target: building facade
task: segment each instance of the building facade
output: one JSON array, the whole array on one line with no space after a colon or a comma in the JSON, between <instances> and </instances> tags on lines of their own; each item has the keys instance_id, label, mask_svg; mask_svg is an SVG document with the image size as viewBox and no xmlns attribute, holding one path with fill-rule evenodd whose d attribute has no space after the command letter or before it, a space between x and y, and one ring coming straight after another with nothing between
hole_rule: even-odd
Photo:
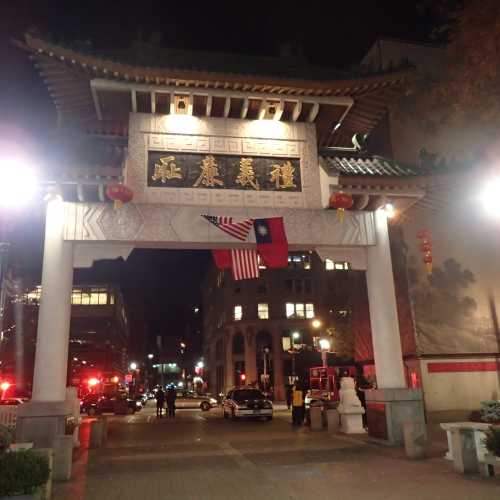
<instances>
[{"instance_id":1,"label":"building facade","mask_svg":"<svg viewBox=\"0 0 500 500\"><path fill-rule=\"evenodd\" d=\"M307 365L317 366L321 364L318 341L323 336L335 325L339 329L350 320L350 299L348 283L348 262L328 260L322 261L314 251L290 252L286 269L267 269L261 266L259 279L235 281L229 271L218 270L214 265L210 269L203 287L203 351L210 391L218 393L225 392L231 387L247 383L273 387L277 399L284 399L284 386L292 381L294 376L307 377ZM313 318L322 322L318 329L312 326Z\"/></svg>"}]
</instances>

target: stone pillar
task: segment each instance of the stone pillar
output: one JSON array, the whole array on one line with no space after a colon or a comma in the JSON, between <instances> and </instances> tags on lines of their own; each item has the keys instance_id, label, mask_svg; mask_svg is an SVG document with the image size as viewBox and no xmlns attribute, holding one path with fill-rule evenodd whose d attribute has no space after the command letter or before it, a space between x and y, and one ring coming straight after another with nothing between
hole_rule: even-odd
<instances>
[{"instance_id":1,"label":"stone pillar","mask_svg":"<svg viewBox=\"0 0 500 500\"><path fill-rule=\"evenodd\" d=\"M285 394L284 379L283 354L282 339L281 328L275 328L272 333L272 348L273 362L274 384L274 395L276 401L284 401L286 398Z\"/></svg>"},{"instance_id":2,"label":"stone pillar","mask_svg":"<svg viewBox=\"0 0 500 500\"><path fill-rule=\"evenodd\" d=\"M42 282L42 289L39 312L32 401L19 407L16 434L21 441L33 441L37 447L52 447L54 436L64 434L65 418L72 414L71 404L66 400L66 388L71 307L71 297L73 274L73 244L63 240L65 214L63 201L58 197L54 197L47 203Z\"/></svg>"},{"instance_id":3,"label":"stone pillar","mask_svg":"<svg viewBox=\"0 0 500 500\"><path fill-rule=\"evenodd\" d=\"M253 328L249 327L244 335L245 341L245 367L246 383L249 384L253 383L257 381L257 374L256 351L256 337Z\"/></svg>"},{"instance_id":4,"label":"stone pillar","mask_svg":"<svg viewBox=\"0 0 500 500\"><path fill-rule=\"evenodd\" d=\"M233 343L234 331L230 330L226 332L225 339L225 388L224 393L228 394L226 393L235 386L234 377L234 362L233 347Z\"/></svg>"},{"instance_id":5,"label":"stone pillar","mask_svg":"<svg viewBox=\"0 0 500 500\"><path fill-rule=\"evenodd\" d=\"M405 377L399 328L387 219L384 211L378 210L373 213L377 245L367 247L367 270L366 274L373 348L377 381L377 390L366 391L368 432L371 437L383 439L391 444L400 445L405 441L403 431L405 422L412 422L425 426L422 396L421 389L407 389Z\"/></svg>"},{"instance_id":6,"label":"stone pillar","mask_svg":"<svg viewBox=\"0 0 500 500\"><path fill-rule=\"evenodd\" d=\"M375 228L377 245L367 247L367 270L366 274L375 365L378 388L406 388L396 301L387 220L385 212L377 209L374 213Z\"/></svg>"}]
</instances>

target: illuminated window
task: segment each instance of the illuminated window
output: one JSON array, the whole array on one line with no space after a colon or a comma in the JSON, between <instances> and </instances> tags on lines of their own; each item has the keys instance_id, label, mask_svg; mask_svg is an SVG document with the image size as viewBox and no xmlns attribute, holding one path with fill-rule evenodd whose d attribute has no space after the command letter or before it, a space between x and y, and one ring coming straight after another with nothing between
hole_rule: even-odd
<instances>
[{"instance_id":1,"label":"illuminated window","mask_svg":"<svg viewBox=\"0 0 500 500\"><path fill-rule=\"evenodd\" d=\"M89 294L90 296L90 305L98 305L99 303L99 294L94 292L93 292Z\"/></svg>"},{"instance_id":2,"label":"illuminated window","mask_svg":"<svg viewBox=\"0 0 500 500\"><path fill-rule=\"evenodd\" d=\"M113 293L110 293L109 296L109 303L110 305L114 305L115 303L115 297Z\"/></svg>"},{"instance_id":3,"label":"illuminated window","mask_svg":"<svg viewBox=\"0 0 500 500\"><path fill-rule=\"evenodd\" d=\"M312 317L313 319L315 315L314 312L314 304L310 303L306 303L305 306L306 318L311 319Z\"/></svg>"},{"instance_id":4,"label":"illuminated window","mask_svg":"<svg viewBox=\"0 0 500 500\"><path fill-rule=\"evenodd\" d=\"M330 259L325 259L325 269L328 270L348 270L349 268L349 263L347 262L336 262Z\"/></svg>"},{"instance_id":5,"label":"illuminated window","mask_svg":"<svg viewBox=\"0 0 500 500\"><path fill-rule=\"evenodd\" d=\"M296 304L295 305L295 317L300 318L304 318L305 316L305 311L304 304L302 303L298 303Z\"/></svg>"},{"instance_id":6,"label":"illuminated window","mask_svg":"<svg viewBox=\"0 0 500 500\"><path fill-rule=\"evenodd\" d=\"M286 318L296 318L300 319L307 318L309 319L314 318L314 304L310 303L286 303Z\"/></svg>"},{"instance_id":7,"label":"illuminated window","mask_svg":"<svg viewBox=\"0 0 500 500\"><path fill-rule=\"evenodd\" d=\"M242 306L240 305L235 305L234 308L234 320L237 321L241 320L242 318Z\"/></svg>"},{"instance_id":8,"label":"illuminated window","mask_svg":"<svg viewBox=\"0 0 500 500\"><path fill-rule=\"evenodd\" d=\"M288 259L288 267L299 269L304 269L309 270L311 269L310 256L309 254L297 254L289 254Z\"/></svg>"},{"instance_id":9,"label":"illuminated window","mask_svg":"<svg viewBox=\"0 0 500 500\"><path fill-rule=\"evenodd\" d=\"M269 307L267 303L259 303L258 306L258 318L261 319L269 319Z\"/></svg>"}]
</instances>

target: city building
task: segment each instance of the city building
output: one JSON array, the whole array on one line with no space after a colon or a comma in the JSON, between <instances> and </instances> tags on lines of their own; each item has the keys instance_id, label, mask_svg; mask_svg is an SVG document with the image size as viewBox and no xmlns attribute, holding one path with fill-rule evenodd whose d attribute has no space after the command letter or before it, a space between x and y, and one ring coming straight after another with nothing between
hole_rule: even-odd
<instances>
[{"instance_id":1,"label":"city building","mask_svg":"<svg viewBox=\"0 0 500 500\"><path fill-rule=\"evenodd\" d=\"M122 295L118 287L110 284L73 285L71 296L71 314L68 359L68 384L77 386L84 385L91 379L98 379L103 385L122 382L127 371L129 332L128 320ZM32 384L38 321L38 315L41 287L38 286L20 296L13 297L7 304L6 324L3 329L11 329L12 335L7 334L5 345L2 354L2 365L3 373L16 381L16 385L22 385L29 392ZM16 308L20 308L23 328L16 328ZM16 337L19 332L22 336L23 350L16 349ZM18 369L16 374L16 365L23 365L23 371ZM24 355L19 358L20 351Z\"/></svg>"},{"instance_id":2,"label":"city building","mask_svg":"<svg viewBox=\"0 0 500 500\"><path fill-rule=\"evenodd\" d=\"M290 252L288 267L281 269L266 269L261 265L259 279L234 281L230 271L222 271L213 266L209 269L203 288L203 350L208 384L211 391L218 394L236 385L252 383L274 388L275 396L279 399L284 399L284 385L291 382L295 376L306 377L308 367L321 365L318 340L336 328L341 331L350 321L351 311L348 278L350 265L345 261L322 260L314 251ZM312 324L314 319L321 321L321 326L314 328Z\"/></svg>"}]
</instances>

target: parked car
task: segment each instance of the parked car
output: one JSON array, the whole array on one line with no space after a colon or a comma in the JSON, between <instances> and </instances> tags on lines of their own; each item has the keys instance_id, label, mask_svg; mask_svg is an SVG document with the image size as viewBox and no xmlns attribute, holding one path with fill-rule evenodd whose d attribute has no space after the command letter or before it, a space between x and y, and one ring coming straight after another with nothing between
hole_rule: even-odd
<instances>
[{"instance_id":1,"label":"parked car","mask_svg":"<svg viewBox=\"0 0 500 500\"><path fill-rule=\"evenodd\" d=\"M0 405L16 406L24 403L29 400L25 398L13 397L8 398L0 399Z\"/></svg>"},{"instance_id":2,"label":"parked car","mask_svg":"<svg viewBox=\"0 0 500 500\"><path fill-rule=\"evenodd\" d=\"M142 404L139 402L129 398L124 398L120 395L102 394L89 394L80 401L80 409L81 413L86 413L90 416L103 413L114 413L116 414L121 413L121 408L123 408L125 413L132 414L142 409Z\"/></svg>"},{"instance_id":3,"label":"parked car","mask_svg":"<svg viewBox=\"0 0 500 500\"><path fill-rule=\"evenodd\" d=\"M217 406L217 400L209 395L200 395L192 391L177 391L177 396L175 404L177 409L186 409L190 408L195 409L199 408L203 411L208 411L212 408Z\"/></svg>"},{"instance_id":4,"label":"parked car","mask_svg":"<svg viewBox=\"0 0 500 500\"><path fill-rule=\"evenodd\" d=\"M140 394L135 397L135 398L136 401L140 402L142 407L145 407L147 403L148 399L149 398L145 395L147 394Z\"/></svg>"},{"instance_id":5,"label":"parked car","mask_svg":"<svg viewBox=\"0 0 500 500\"><path fill-rule=\"evenodd\" d=\"M253 388L237 388L228 392L226 397L223 402L223 415L226 419L230 417L236 419L241 417L260 418L264 418L271 421L273 417L273 404L259 389Z\"/></svg>"}]
</instances>

